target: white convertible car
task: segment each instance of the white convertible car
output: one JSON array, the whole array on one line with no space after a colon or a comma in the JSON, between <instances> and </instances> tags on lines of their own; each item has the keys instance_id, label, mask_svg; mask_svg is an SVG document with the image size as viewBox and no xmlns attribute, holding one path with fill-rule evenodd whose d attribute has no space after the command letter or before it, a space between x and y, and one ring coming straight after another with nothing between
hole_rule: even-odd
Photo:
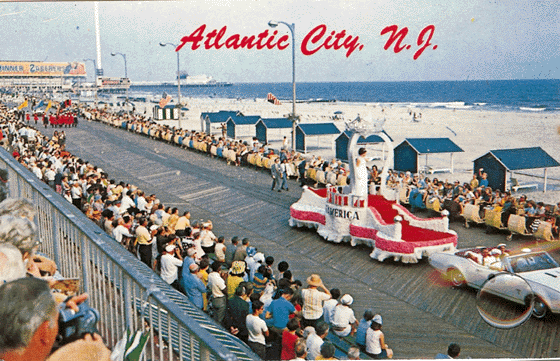
<instances>
[{"instance_id":1,"label":"white convertible car","mask_svg":"<svg viewBox=\"0 0 560 361\"><path fill-rule=\"evenodd\" d=\"M547 252L534 252L518 254L504 257L491 264L485 266L475 261L480 258L480 248L459 250L453 253L434 253L429 258L429 263L449 280L455 286L467 285L477 289L481 289L486 280L493 275L505 272L519 276L529 284L535 296L534 302L533 317L542 318L550 312L556 314L560 314L560 266ZM529 294L522 294L517 290L500 290L498 296L520 304L526 304Z\"/></svg>"}]
</instances>

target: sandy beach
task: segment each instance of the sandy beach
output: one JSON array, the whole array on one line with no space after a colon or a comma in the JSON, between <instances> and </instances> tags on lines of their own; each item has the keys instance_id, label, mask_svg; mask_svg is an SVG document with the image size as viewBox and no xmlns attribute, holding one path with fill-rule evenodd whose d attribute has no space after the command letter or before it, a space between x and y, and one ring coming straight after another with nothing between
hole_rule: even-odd
<instances>
[{"instance_id":1,"label":"sandy beach","mask_svg":"<svg viewBox=\"0 0 560 361\"><path fill-rule=\"evenodd\" d=\"M491 150L531 147L540 146L556 160L560 160L560 136L557 129L560 125L560 113L540 112L512 112L449 108L418 107L413 104L387 104L330 102L326 103L296 103L296 112L300 114L302 123L334 122L340 130L344 130L345 121L353 120L358 116L374 119L385 119L384 129L393 140L394 148L406 138L448 137L465 151L453 154L454 173L437 173L428 176L442 179L468 181L472 176L473 161ZM292 112L291 103L273 105L264 99L229 99L185 98L188 108L187 119L183 120L183 128L200 130L200 112L215 112L219 110L233 110L240 111L245 115L258 115L264 118L274 118L283 117ZM521 182L539 183L540 191L526 189L523 193L535 200L554 204L560 201L560 167L548 169L548 191L543 193L543 169L525 170L515 175ZM313 139L308 152L329 159L334 157L334 146L322 144L318 147ZM428 165L438 168L450 168L450 154L435 154L429 156ZM280 148L281 139L270 142L273 148ZM413 121L411 113L421 114L419 121ZM333 120L335 112L342 112L342 119ZM143 104L148 108L146 113L151 114L152 104ZM169 126L177 126L177 121L168 121ZM372 150L381 150L381 146L371 146ZM425 165L425 158L421 156L420 165ZM382 161L374 161L380 166Z\"/></svg>"}]
</instances>

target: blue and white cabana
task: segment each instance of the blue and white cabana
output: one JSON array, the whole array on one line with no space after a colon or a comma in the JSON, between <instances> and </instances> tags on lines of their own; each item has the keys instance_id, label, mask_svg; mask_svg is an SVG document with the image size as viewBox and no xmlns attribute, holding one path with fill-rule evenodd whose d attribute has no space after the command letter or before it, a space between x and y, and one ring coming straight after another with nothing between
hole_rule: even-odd
<instances>
[{"instance_id":1,"label":"blue and white cabana","mask_svg":"<svg viewBox=\"0 0 560 361\"><path fill-rule=\"evenodd\" d=\"M278 138L281 139L285 136L288 137L291 135L292 121L287 118L261 118L256 124L256 136L260 143L268 143L270 139L273 132L278 135Z\"/></svg>"},{"instance_id":2,"label":"blue and white cabana","mask_svg":"<svg viewBox=\"0 0 560 361\"><path fill-rule=\"evenodd\" d=\"M212 129L212 125L216 125L224 123L225 124L230 117L239 116L244 115L239 111L224 111L223 110L216 112L201 112L201 131L211 135Z\"/></svg>"},{"instance_id":3,"label":"blue and white cabana","mask_svg":"<svg viewBox=\"0 0 560 361\"><path fill-rule=\"evenodd\" d=\"M226 122L226 133L229 138L254 137L255 135L255 126L257 122L261 119L260 116L253 116L233 115L235 116L230 116Z\"/></svg>"},{"instance_id":4,"label":"blue and white cabana","mask_svg":"<svg viewBox=\"0 0 560 361\"><path fill-rule=\"evenodd\" d=\"M336 147L336 158L342 161L348 162L348 158L347 151L349 142L352 134L346 131L345 131L337 137L335 141ZM362 137L361 136L357 143L360 146L370 145L382 143L383 145L383 154L385 150L385 141L378 135L371 135L366 138ZM384 130L383 132L392 142L393 140Z\"/></svg>"},{"instance_id":5,"label":"blue and white cabana","mask_svg":"<svg viewBox=\"0 0 560 361\"><path fill-rule=\"evenodd\" d=\"M514 177L514 172L520 170L544 168L544 192L547 188L547 169L553 167L558 167L560 164L545 151L540 147L525 148L507 149L492 150L473 161L474 165L473 169L476 174L482 167L488 175L488 179L489 187L504 191L511 187L514 191L520 188L538 187L538 184L519 184ZM507 176L509 171L511 183L508 185Z\"/></svg>"},{"instance_id":6,"label":"blue and white cabana","mask_svg":"<svg viewBox=\"0 0 560 361\"><path fill-rule=\"evenodd\" d=\"M454 169L453 162L453 153L460 152L465 152L460 147L448 138L407 138L394 149L394 169L398 171L409 171L413 173L417 173L423 171L427 173L442 172L448 172L453 173ZM435 168L429 165L428 158L428 154L450 153L450 168ZM422 167L420 166L419 157L425 154L425 165Z\"/></svg>"},{"instance_id":7,"label":"blue and white cabana","mask_svg":"<svg viewBox=\"0 0 560 361\"><path fill-rule=\"evenodd\" d=\"M298 124L296 128L296 150L307 154L308 138L313 137L317 139L317 148L322 144L328 144L331 149L334 147L334 137L339 135L341 132L334 123L309 123L305 124Z\"/></svg>"}]
</instances>

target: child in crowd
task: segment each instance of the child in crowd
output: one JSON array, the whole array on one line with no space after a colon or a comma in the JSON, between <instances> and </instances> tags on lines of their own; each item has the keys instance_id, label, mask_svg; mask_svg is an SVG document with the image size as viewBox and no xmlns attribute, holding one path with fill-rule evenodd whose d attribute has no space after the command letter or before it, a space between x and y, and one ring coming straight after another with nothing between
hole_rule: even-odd
<instances>
[{"instance_id":1,"label":"child in crowd","mask_svg":"<svg viewBox=\"0 0 560 361\"><path fill-rule=\"evenodd\" d=\"M385 343L383 331L381 331L382 327L382 319L380 315L376 315L373 319L370 327L366 333L366 353L370 356L376 359L392 358L393 354L392 350L387 347L389 346Z\"/></svg>"}]
</instances>

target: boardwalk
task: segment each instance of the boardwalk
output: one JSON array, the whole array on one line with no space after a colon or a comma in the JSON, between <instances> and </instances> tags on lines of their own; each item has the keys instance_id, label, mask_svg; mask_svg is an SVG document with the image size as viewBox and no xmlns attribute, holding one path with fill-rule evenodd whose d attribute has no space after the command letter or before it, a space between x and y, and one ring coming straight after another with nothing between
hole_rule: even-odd
<instances>
[{"instance_id":1,"label":"boardwalk","mask_svg":"<svg viewBox=\"0 0 560 361\"><path fill-rule=\"evenodd\" d=\"M427 262L411 265L389 262L380 263L369 259L369 249L351 247L345 244L335 244L324 241L313 230L293 229L288 226L289 206L299 198L301 191L294 181L289 182L290 192L270 192L271 177L265 172L241 167L227 166L225 162L101 124L81 122L78 129L66 129L68 150L102 168L114 179L132 183L149 193L156 193L164 204L191 210L194 219L213 219L217 235L249 237L258 250L275 256L276 260L287 260L296 278L304 280L312 273L320 273L327 288L336 287L353 296L355 313L359 318L365 309L370 308L383 315L386 341L395 353L395 358L430 358L439 352L444 352L449 342L458 342L462 347L461 355L475 358L558 357L558 346L560 342L560 329L556 318L548 320L530 320L524 325L512 330L498 330L487 325L477 314L474 291L462 289L457 290L444 285ZM504 235L487 235L480 229L465 229L457 223L451 226L459 233L459 246L494 245L504 240Z\"/></svg>"}]
</instances>

